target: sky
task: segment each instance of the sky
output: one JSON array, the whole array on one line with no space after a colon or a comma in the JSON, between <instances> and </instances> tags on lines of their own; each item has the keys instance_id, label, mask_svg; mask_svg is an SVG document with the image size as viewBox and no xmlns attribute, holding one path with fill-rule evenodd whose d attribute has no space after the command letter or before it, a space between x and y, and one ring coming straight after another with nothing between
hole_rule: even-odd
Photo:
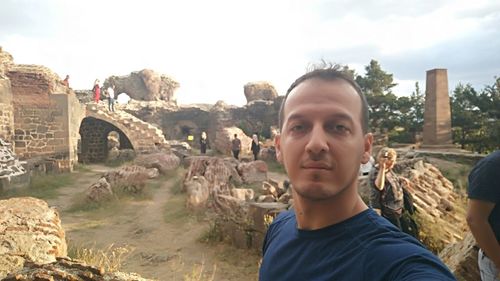
<instances>
[{"instance_id":1,"label":"sky","mask_svg":"<svg viewBox=\"0 0 500 281\"><path fill-rule=\"evenodd\" d=\"M147 68L169 76L181 84L175 95L179 104L224 102L240 106L246 103L243 88L247 82L269 81L282 96L290 84L307 70L310 65L324 60L347 65L361 75L365 74L364 67L373 59L377 60L385 71L393 74L397 86L392 90L397 96L408 95L414 91L416 81L425 90L425 71L436 68L448 68L449 90L453 90L458 83L470 83L478 90L494 83L494 77L500 77L500 1L494 0L279 0L186 0L180 1L162 0L120 1L92 0L0 0L0 46L12 55L16 64L37 64L46 66L63 78L66 74L70 74L70 84L73 89L91 89L96 78L102 81L112 75L124 75Z\"/></svg>"}]
</instances>

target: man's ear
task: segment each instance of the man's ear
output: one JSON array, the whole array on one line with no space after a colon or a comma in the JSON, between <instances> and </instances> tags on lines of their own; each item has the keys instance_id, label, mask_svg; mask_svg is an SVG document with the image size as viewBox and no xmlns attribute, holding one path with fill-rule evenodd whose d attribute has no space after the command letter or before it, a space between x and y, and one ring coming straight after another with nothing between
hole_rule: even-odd
<instances>
[{"instance_id":1,"label":"man's ear","mask_svg":"<svg viewBox=\"0 0 500 281\"><path fill-rule=\"evenodd\" d=\"M366 164L369 160L372 153L373 136L371 133L367 133L364 137L364 149L361 161L362 164Z\"/></svg>"},{"instance_id":2,"label":"man's ear","mask_svg":"<svg viewBox=\"0 0 500 281\"><path fill-rule=\"evenodd\" d=\"M280 141L281 143L280 136L281 135L276 135L275 137L275 141L276 157L279 163L282 163L283 159L282 155Z\"/></svg>"}]
</instances>

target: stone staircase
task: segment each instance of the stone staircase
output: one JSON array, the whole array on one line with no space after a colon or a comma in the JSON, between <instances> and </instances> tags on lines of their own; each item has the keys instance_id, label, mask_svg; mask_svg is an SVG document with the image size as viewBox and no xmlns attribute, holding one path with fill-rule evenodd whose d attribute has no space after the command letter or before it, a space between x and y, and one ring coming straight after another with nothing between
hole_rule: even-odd
<instances>
[{"instance_id":1,"label":"stone staircase","mask_svg":"<svg viewBox=\"0 0 500 281\"><path fill-rule=\"evenodd\" d=\"M102 102L98 104L87 104L86 116L91 117L105 121L120 129L129 139L134 149L138 153L148 153L156 151L161 148L170 148L166 141L161 130L154 126L124 111L115 108L115 112L108 111L107 107L107 103Z\"/></svg>"}]
</instances>

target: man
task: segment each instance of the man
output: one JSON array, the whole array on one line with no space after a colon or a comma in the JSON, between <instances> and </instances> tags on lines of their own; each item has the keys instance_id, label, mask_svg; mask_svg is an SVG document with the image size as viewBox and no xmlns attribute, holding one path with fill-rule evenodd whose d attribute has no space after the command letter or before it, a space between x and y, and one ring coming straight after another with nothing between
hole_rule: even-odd
<instances>
[{"instance_id":1,"label":"man","mask_svg":"<svg viewBox=\"0 0 500 281\"><path fill-rule=\"evenodd\" d=\"M237 135L238 134L234 134L234 139L232 141L232 149L233 155L235 159L239 159L239 155L241 148L241 142Z\"/></svg>"},{"instance_id":2,"label":"man","mask_svg":"<svg viewBox=\"0 0 500 281\"><path fill-rule=\"evenodd\" d=\"M108 102L108 110L112 112L116 111L114 109L115 97L114 90L115 86L112 84L107 88Z\"/></svg>"},{"instance_id":3,"label":"man","mask_svg":"<svg viewBox=\"0 0 500 281\"><path fill-rule=\"evenodd\" d=\"M471 171L468 178L468 194L469 200L468 204L467 219L468 224L473 235L480 248L478 255L478 262L481 276L481 280L486 281L500 280L499 272L500 266L500 203L500 176L500 150L497 150L478 162Z\"/></svg>"},{"instance_id":4,"label":"man","mask_svg":"<svg viewBox=\"0 0 500 281\"><path fill-rule=\"evenodd\" d=\"M360 164L369 161L373 138L368 131L368 106L364 95L351 77L341 71L339 65L330 68L313 70L297 79L288 90L280 110L280 133L275 140L277 158L284 166L290 179L295 211L284 212L277 217L269 228L263 245L263 257L260 273L260 281L296 280L455 280L445 265L413 238L401 232L389 222L367 207L358 194L358 175Z\"/></svg>"}]
</instances>

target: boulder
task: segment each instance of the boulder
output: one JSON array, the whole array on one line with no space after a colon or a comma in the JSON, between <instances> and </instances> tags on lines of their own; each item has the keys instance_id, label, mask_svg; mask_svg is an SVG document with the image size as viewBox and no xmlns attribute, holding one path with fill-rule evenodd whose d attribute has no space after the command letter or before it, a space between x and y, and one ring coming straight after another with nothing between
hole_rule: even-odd
<instances>
[{"instance_id":1,"label":"boulder","mask_svg":"<svg viewBox=\"0 0 500 281\"><path fill-rule=\"evenodd\" d=\"M237 169L242 178L243 182L247 183L262 182L267 180L267 176L268 168L265 162L261 160L256 160L258 161L254 161L246 163L243 162L238 164Z\"/></svg>"},{"instance_id":2,"label":"boulder","mask_svg":"<svg viewBox=\"0 0 500 281\"><path fill-rule=\"evenodd\" d=\"M129 166L125 166L113 171L107 172L103 176L110 185L112 190L115 192L117 191L121 192L123 191L133 193L140 193L144 189L147 179L149 179L152 172L148 169L142 166L131 165Z\"/></svg>"},{"instance_id":3,"label":"boulder","mask_svg":"<svg viewBox=\"0 0 500 281\"><path fill-rule=\"evenodd\" d=\"M89 200L96 202L97 202L111 198L113 194L111 187L111 185L107 182L106 178L102 177L95 183L90 186L87 191L86 196Z\"/></svg>"},{"instance_id":4,"label":"boulder","mask_svg":"<svg viewBox=\"0 0 500 281\"><path fill-rule=\"evenodd\" d=\"M244 85L244 92L247 102L248 103L252 101L259 100L273 100L277 98L278 94L274 86L267 82L251 82Z\"/></svg>"},{"instance_id":5,"label":"boulder","mask_svg":"<svg viewBox=\"0 0 500 281\"><path fill-rule=\"evenodd\" d=\"M6 200L0 200L0 278L4 277L7 273L14 272L22 268L25 261L31 261L42 264L48 263L56 261L56 257L62 257L67 255L67 246L65 238L65 233L62 227L58 212L56 209L49 207L45 201L30 197L23 197L19 198L13 198Z\"/></svg>"},{"instance_id":6,"label":"boulder","mask_svg":"<svg viewBox=\"0 0 500 281\"><path fill-rule=\"evenodd\" d=\"M196 209L205 208L206 204L209 197L209 182L202 176L194 176L188 181L184 183L185 188L187 193L187 199L186 204L188 208L192 209Z\"/></svg>"},{"instance_id":7,"label":"boulder","mask_svg":"<svg viewBox=\"0 0 500 281\"><path fill-rule=\"evenodd\" d=\"M142 154L137 156L134 162L137 165L142 166L148 168L156 168L161 174L165 174L169 171L174 170L179 167L180 163L180 158L173 153L159 152L158 153L146 154Z\"/></svg>"},{"instance_id":8,"label":"boulder","mask_svg":"<svg viewBox=\"0 0 500 281\"><path fill-rule=\"evenodd\" d=\"M115 93L127 93L131 98L136 100L153 101L161 100L175 103L175 91L179 86L178 82L167 76L155 72L149 69L144 69L144 70L133 72L126 76L112 76L106 79L104 83L104 90L112 84L115 85Z\"/></svg>"}]
</instances>

